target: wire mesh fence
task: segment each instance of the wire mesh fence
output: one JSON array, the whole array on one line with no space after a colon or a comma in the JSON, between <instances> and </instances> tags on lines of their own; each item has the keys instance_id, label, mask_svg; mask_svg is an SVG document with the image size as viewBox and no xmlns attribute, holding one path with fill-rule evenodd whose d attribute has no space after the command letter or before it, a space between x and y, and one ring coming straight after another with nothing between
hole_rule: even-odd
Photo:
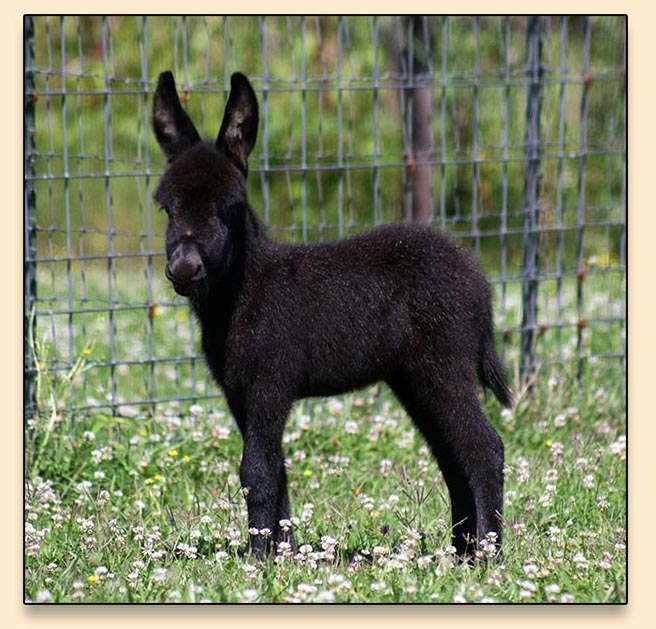
<instances>
[{"instance_id":1,"label":"wire mesh fence","mask_svg":"<svg viewBox=\"0 0 656 629\"><path fill-rule=\"evenodd\" d=\"M65 401L75 410L130 414L162 404L189 404L218 395L206 371L198 345L197 330L185 302L168 287L163 276L165 218L151 198L165 163L151 133L152 96L159 71L173 69L186 107L203 135L216 136L233 70L246 72L257 91L261 118L258 143L250 159L249 197L275 237L292 241L320 241L346 236L388 221L429 221L475 252L494 286L499 346L508 364L527 376L541 365L571 365L580 376L589 362L614 361L624 366L626 317L626 17L528 17L358 16L340 17L199 17L36 16L25 18L25 397L27 413L35 411L40 377L73 383Z\"/></svg>"}]
</instances>

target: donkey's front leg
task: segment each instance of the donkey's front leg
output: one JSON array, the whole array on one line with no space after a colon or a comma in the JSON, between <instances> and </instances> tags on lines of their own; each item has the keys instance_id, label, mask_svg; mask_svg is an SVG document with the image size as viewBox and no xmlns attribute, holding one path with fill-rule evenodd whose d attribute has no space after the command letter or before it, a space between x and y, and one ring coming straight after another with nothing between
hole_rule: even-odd
<instances>
[{"instance_id":1,"label":"donkey's front leg","mask_svg":"<svg viewBox=\"0 0 656 629\"><path fill-rule=\"evenodd\" d=\"M257 396L259 402L257 406L246 410L246 424L243 434L244 444L240 472L240 479L247 503L251 553L258 556L275 552L280 541L286 541L294 545L291 531L281 531L280 520L289 518L289 510L282 444L282 434L290 405L270 404L262 404L263 396Z\"/></svg>"}]
</instances>

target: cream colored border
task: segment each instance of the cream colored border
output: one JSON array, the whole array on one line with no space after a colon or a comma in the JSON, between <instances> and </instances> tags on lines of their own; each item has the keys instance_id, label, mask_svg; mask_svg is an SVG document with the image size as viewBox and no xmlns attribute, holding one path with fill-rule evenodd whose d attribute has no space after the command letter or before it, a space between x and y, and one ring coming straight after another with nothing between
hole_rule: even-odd
<instances>
[{"instance_id":1,"label":"cream colored border","mask_svg":"<svg viewBox=\"0 0 656 629\"><path fill-rule=\"evenodd\" d=\"M5 91L2 102L3 172L2 210L0 214L2 294L7 306L1 309L3 361L1 411L3 433L1 530L4 543L0 606L4 626L87 628L116 627L178 627L181 622L193 622L196 628L237 625L241 627L331 627L365 623L378 629L411 623L413 628L441 626L488 628L591 627L644 626L653 623L654 552L656 548L654 496L654 412L647 399L649 390L654 390L655 368L649 357L654 350L654 252L656 204L654 190L656 97L654 68L656 57L656 3L632 1L504 1L412 2L412 13L539 13L627 13L629 17L629 172L630 366L629 409L630 507L629 548L630 552L629 605L620 607L581 606L576 608L533 606L489 607L419 606L377 606L292 608L288 606L254 608L239 607L143 606L27 607L22 605L22 313L22 97L22 14L27 13L179 13L181 8L197 14L241 11L289 13L388 13L410 12L410 7L384 0L373 3L335 0L329 6L298 1L233 3L198 1L185 2L128 2L116 0L112 2L7 2L3 4L0 31Z\"/></svg>"}]
</instances>

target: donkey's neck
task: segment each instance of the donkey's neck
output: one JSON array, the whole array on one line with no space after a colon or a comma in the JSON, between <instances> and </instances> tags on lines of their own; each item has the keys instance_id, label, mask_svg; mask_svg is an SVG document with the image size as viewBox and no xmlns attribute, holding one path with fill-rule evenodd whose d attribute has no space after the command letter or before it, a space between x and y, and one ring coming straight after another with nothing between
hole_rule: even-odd
<instances>
[{"instance_id":1,"label":"donkey's neck","mask_svg":"<svg viewBox=\"0 0 656 629\"><path fill-rule=\"evenodd\" d=\"M269 248L276 245L269 235L266 227L247 203L239 210L239 217L231 227L231 240L233 248L225 262L226 266L219 274L209 277L205 290L193 296L191 302L202 326L206 324L214 328L228 322L236 305L242 290L249 277L257 273Z\"/></svg>"}]
</instances>

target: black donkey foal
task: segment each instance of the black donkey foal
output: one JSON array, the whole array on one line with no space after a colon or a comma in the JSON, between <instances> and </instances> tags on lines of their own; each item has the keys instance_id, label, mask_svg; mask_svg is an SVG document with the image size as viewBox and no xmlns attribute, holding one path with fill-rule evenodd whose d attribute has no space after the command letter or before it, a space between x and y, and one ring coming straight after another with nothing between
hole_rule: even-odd
<instances>
[{"instance_id":1,"label":"black donkey foal","mask_svg":"<svg viewBox=\"0 0 656 629\"><path fill-rule=\"evenodd\" d=\"M293 543L293 535L279 524L291 516L281 440L286 420L295 399L338 394L380 381L387 382L429 444L448 486L452 505L453 543L460 557L469 557L487 533L495 533L497 547L501 545L504 450L502 440L484 415L477 394L477 383L492 390L503 406L511 404L506 375L494 348L490 288L472 256L430 227L404 224L385 226L360 236L322 244L285 244L272 240L249 204L246 193L247 159L256 141L259 105L247 77L235 72L217 141L203 141L180 103L172 73L164 71L159 78L153 105L154 133L169 163L154 197L168 215L166 275L177 293L188 297L202 329L202 346L211 372L222 389L244 440L240 476L246 497L249 527L266 533L250 534L250 549L257 556L275 551L279 542Z\"/></svg>"}]
</instances>

